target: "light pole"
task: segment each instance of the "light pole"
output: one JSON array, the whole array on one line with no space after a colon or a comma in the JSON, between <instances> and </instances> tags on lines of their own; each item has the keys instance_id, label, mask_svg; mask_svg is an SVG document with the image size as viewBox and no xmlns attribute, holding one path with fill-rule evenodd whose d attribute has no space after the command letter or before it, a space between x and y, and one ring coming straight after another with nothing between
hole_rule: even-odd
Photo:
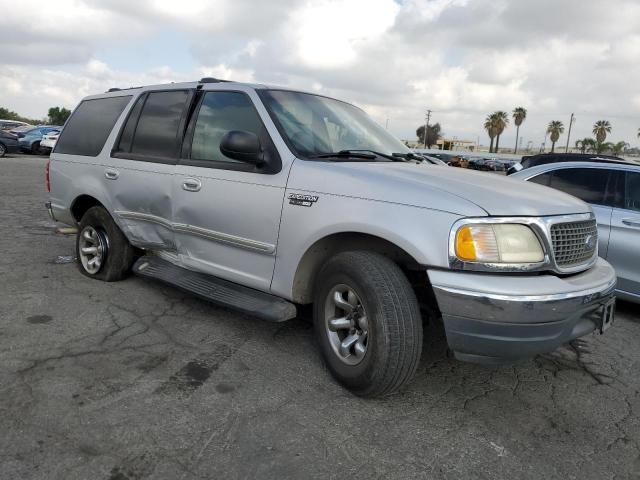
<instances>
[{"instance_id":1,"label":"light pole","mask_svg":"<svg viewBox=\"0 0 640 480\"><path fill-rule=\"evenodd\" d=\"M575 120L574 117L574 113L571 113L570 121L568 131L567 141L565 149L565 153L568 153L568 151L570 139L572 125Z\"/></svg>"},{"instance_id":2,"label":"light pole","mask_svg":"<svg viewBox=\"0 0 640 480\"><path fill-rule=\"evenodd\" d=\"M429 123L431 113L431 109L427 109L427 113L426 117L424 133L424 149L427 149L427 139Z\"/></svg>"}]
</instances>

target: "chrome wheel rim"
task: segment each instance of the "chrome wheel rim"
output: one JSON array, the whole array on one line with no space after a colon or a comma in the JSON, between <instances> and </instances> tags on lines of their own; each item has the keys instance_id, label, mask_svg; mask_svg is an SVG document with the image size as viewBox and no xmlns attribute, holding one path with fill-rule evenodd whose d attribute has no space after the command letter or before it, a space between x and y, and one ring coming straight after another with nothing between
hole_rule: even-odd
<instances>
[{"instance_id":1,"label":"chrome wheel rim","mask_svg":"<svg viewBox=\"0 0 640 480\"><path fill-rule=\"evenodd\" d=\"M107 238L105 234L91 226L87 226L80 232L79 245L79 257L84 269L90 274L95 274L99 272L103 264L106 257L108 247Z\"/></svg>"},{"instance_id":2,"label":"chrome wheel rim","mask_svg":"<svg viewBox=\"0 0 640 480\"><path fill-rule=\"evenodd\" d=\"M4 145L0 144L0 156L4 155L6 151Z\"/></svg>"},{"instance_id":3,"label":"chrome wheel rim","mask_svg":"<svg viewBox=\"0 0 640 480\"><path fill-rule=\"evenodd\" d=\"M325 328L328 339L332 349L338 358L343 362L349 365L356 365L363 361L366 355L369 341L369 328L367 316L362 302L354 289L344 284L339 284L331 289L326 299L324 308Z\"/></svg>"}]
</instances>

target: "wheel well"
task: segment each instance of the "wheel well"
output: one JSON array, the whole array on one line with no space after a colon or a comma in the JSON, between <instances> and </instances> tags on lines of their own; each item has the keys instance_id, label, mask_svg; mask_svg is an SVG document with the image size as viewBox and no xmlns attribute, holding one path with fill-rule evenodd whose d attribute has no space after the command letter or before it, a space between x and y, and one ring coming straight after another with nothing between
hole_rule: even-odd
<instances>
[{"instance_id":1,"label":"wheel well","mask_svg":"<svg viewBox=\"0 0 640 480\"><path fill-rule=\"evenodd\" d=\"M315 278L320 268L326 260L340 252L358 250L365 250L379 253L391 259L403 269L412 282L416 273L423 272L426 278L425 268L418 263L413 257L400 247L382 238L372 235L354 232L345 232L331 235L320 239L307 250L300 261L294 279L292 293L293 300L298 303L305 304L312 303Z\"/></svg>"},{"instance_id":2,"label":"wheel well","mask_svg":"<svg viewBox=\"0 0 640 480\"><path fill-rule=\"evenodd\" d=\"M98 200L93 197L89 195L79 195L73 202L70 210L75 220L79 222L88 209L97 206L104 206Z\"/></svg>"}]
</instances>

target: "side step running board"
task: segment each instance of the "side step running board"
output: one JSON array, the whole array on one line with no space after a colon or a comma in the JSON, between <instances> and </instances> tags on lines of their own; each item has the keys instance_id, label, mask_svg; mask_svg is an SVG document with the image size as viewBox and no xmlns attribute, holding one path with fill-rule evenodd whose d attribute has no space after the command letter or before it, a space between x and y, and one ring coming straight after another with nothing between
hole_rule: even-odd
<instances>
[{"instance_id":1,"label":"side step running board","mask_svg":"<svg viewBox=\"0 0 640 480\"><path fill-rule=\"evenodd\" d=\"M133 267L133 272L138 275L158 280L179 288L218 305L229 307L244 313L272 322L280 322L295 318L297 313L295 305L279 297L208 275L183 268L173 264L156 256L148 255L137 260Z\"/></svg>"}]
</instances>

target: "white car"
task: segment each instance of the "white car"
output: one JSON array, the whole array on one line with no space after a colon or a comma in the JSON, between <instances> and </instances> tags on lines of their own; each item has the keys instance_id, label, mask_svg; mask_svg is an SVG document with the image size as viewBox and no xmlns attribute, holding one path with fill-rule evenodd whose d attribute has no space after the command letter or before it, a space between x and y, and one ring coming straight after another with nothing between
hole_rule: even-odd
<instances>
[{"instance_id":1,"label":"white car","mask_svg":"<svg viewBox=\"0 0 640 480\"><path fill-rule=\"evenodd\" d=\"M42 136L42 139L40 143L40 150L46 154L50 153L53 149L60 135L61 131L57 130L54 130Z\"/></svg>"}]
</instances>

